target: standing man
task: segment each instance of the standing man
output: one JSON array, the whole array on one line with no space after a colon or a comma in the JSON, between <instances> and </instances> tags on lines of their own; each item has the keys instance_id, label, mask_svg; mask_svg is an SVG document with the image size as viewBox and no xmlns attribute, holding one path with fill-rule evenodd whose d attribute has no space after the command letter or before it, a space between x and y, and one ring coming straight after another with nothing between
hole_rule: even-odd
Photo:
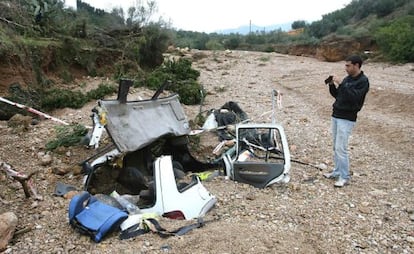
<instances>
[{"instance_id":1,"label":"standing man","mask_svg":"<svg viewBox=\"0 0 414 254\"><path fill-rule=\"evenodd\" d=\"M332 172L324 174L324 177L331 179L337 179L334 185L336 187L342 187L348 184L350 179L349 166L348 143L352 130L356 122L357 114L361 109L364 103L365 97L369 89L369 80L361 70L362 60L360 56L352 55L345 59L345 69L348 75L341 82L337 77L331 76L324 82L329 85L329 93L335 98L335 102L333 103L332 124L333 145L334 155L334 168Z\"/></svg>"}]
</instances>

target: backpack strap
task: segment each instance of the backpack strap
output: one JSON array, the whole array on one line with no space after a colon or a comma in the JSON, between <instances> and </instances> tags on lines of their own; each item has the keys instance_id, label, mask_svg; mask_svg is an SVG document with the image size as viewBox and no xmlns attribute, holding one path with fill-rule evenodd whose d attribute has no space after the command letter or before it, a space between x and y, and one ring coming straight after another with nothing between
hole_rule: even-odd
<instances>
[{"instance_id":1,"label":"backpack strap","mask_svg":"<svg viewBox=\"0 0 414 254\"><path fill-rule=\"evenodd\" d=\"M146 233L151 232L157 233L160 237L165 238L172 236L181 236L187 233L196 228L200 228L206 225L202 217L197 218L197 222L189 225L184 226L172 231L169 231L162 227L159 223L155 218L150 218L142 220L142 227L138 224L134 225L127 229L121 232L120 237L121 240L130 238L141 235Z\"/></svg>"}]
</instances>

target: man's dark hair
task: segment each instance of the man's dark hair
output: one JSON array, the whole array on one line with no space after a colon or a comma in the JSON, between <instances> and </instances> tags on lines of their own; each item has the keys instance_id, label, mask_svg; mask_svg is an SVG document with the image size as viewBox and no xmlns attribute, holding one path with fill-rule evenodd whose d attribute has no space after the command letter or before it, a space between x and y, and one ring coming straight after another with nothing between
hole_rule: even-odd
<instances>
[{"instance_id":1,"label":"man's dark hair","mask_svg":"<svg viewBox=\"0 0 414 254\"><path fill-rule=\"evenodd\" d=\"M348 56L345 61L348 61L352 63L353 64L359 64L360 69L362 66L363 61L361 57L357 55L350 55L352 56Z\"/></svg>"}]
</instances>

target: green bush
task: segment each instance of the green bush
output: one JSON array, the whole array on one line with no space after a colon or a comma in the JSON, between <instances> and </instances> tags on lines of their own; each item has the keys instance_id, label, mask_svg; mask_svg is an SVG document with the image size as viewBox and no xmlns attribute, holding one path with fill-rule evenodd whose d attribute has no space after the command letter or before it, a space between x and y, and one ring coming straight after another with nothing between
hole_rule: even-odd
<instances>
[{"instance_id":1,"label":"green bush","mask_svg":"<svg viewBox=\"0 0 414 254\"><path fill-rule=\"evenodd\" d=\"M206 44L206 49L209 50L224 50L224 48L223 44L221 44L218 40L214 39L210 39Z\"/></svg>"},{"instance_id":2,"label":"green bush","mask_svg":"<svg viewBox=\"0 0 414 254\"><path fill-rule=\"evenodd\" d=\"M179 95L182 103L189 105L196 104L200 102L202 98L200 92L202 88L200 84L196 81L200 75L199 71L191 68L191 61L181 58L177 61L168 61L161 66L154 70L141 85L155 90L162 86L166 81L171 81L171 85L166 89L175 92Z\"/></svg>"},{"instance_id":3,"label":"green bush","mask_svg":"<svg viewBox=\"0 0 414 254\"><path fill-rule=\"evenodd\" d=\"M135 79L140 76L144 73L140 68L137 62L130 60L127 59L116 62L114 65L113 77L116 81L122 78L126 78Z\"/></svg>"},{"instance_id":4,"label":"green bush","mask_svg":"<svg viewBox=\"0 0 414 254\"><path fill-rule=\"evenodd\" d=\"M383 55L392 61L397 62L414 62L414 16L406 16L396 20L388 25L378 29L375 35L377 43Z\"/></svg>"},{"instance_id":5,"label":"green bush","mask_svg":"<svg viewBox=\"0 0 414 254\"><path fill-rule=\"evenodd\" d=\"M237 49L241 42L241 36L237 34L233 34L228 36L230 37L224 41L224 45L226 49L230 49L232 50Z\"/></svg>"},{"instance_id":6,"label":"green bush","mask_svg":"<svg viewBox=\"0 0 414 254\"><path fill-rule=\"evenodd\" d=\"M92 90L88 92L87 92L86 96L88 100L97 100L101 99L107 95L110 94L117 92L117 88L115 86L108 84L100 84L97 89Z\"/></svg>"},{"instance_id":7,"label":"green bush","mask_svg":"<svg viewBox=\"0 0 414 254\"><path fill-rule=\"evenodd\" d=\"M190 80L186 82L173 83L170 88L170 90L176 92L180 97L180 101L183 103L187 105L191 105L198 104L201 102L202 98L202 94L206 94L202 92L202 88L198 82L194 80Z\"/></svg>"},{"instance_id":8,"label":"green bush","mask_svg":"<svg viewBox=\"0 0 414 254\"><path fill-rule=\"evenodd\" d=\"M177 61L168 61L164 64L165 70L165 72L173 74L176 80L186 80L190 79L195 80L200 76L200 72L196 70L191 68L192 62L187 59L181 58Z\"/></svg>"},{"instance_id":9,"label":"green bush","mask_svg":"<svg viewBox=\"0 0 414 254\"><path fill-rule=\"evenodd\" d=\"M157 69L148 76L146 80L141 83L142 86L145 86L149 88L150 89L156 90L168 80L170 80L170 81L174 79L172 74L167 73L162 69Z\"/></svg>"},{"instance_id":10,"label":"green bush","mask_svg":"<svg viewBox=\"0 0 414 254\"><path fill-rule=\"evenodd\" d=\"M63 81L66 84L68 84L74 80L74 79L70 71L66 69L63 69L63 70L59 72L59 76Z\"/></svg>"},{"instance_id":11,"label":"green bush","mask_svg":"<svg viewBox=\"0 0 414 254\"><path fill-rule=\"evenodd\" d=\"M80 144L82 138L86 135L88 131L85 126L78 124L74 125L58 126L55 127L56 133L56 139L49 141L46 145L46 149L50 151L62 146L68 147Z\"/></svg>"},{"instance_id":12,"label":"green bush","mask_svg":"<svg viewBox=\"0 0 414 254\"><path fill-rule=\"evenodd\" d=\"M291 28L294 29L305 28L307 25L306 21L302 20L296 20L298 21L294 21L291 25Z\"/></svg>"},{"instance_id":13,"label":"green bush","mask_svg":"<svg viewBox=\"0 0 414 254\"><path fill-rule=\"evenodd\" d=\"M13 83L13 84L9 86L8 92L9 94L8 98L12 101L26 105L30 107L38 108L40 105L41 93L38 91L28 86L27 89L22 88L20 84L18 83Z\"/></svg>"},{"instance_id":14,"label":"green bush","mask_svg":"<svg viewBox=\"0 0 414 254\"><path fill-rule=\"evenodd\" d=\"M102 99L106 95L111 94L117 91L116 87L110 85L100 84L97 89L92 90L84 94L82 92L62 89L53 89L46 91L41 99L41 108L46 110L50 110L58 108L81 108L85 104L91 100L95 100Z\"/></svg>"},{"instance_id":15,"label":"green bush","mask_svg":"<svg viewBox=\"0 0 414 254\"><path fill-rule=\"evenodd\" d=\"M75 91L59 89L52 89L45 92L43 97L41 100L41 105L43 109L50 110L58 108L67 108L65 107L74 108L81 108L88 100L86 96L79 91Z\"/></svg>"}]
</instances>

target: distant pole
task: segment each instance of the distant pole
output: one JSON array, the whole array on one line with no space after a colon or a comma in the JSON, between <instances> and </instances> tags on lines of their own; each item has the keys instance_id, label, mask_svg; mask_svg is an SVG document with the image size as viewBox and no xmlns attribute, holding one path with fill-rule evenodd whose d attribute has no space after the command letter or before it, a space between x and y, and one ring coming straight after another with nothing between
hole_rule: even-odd
<instances>
[{"instance_id":1,"label":"distant pole","mask_svg":"<svg viewBox=\"0 0 414 254\"><path fill-rule=\"evenodd\" d=\"M251 33L251 28L252 24L250 19L249 24L249 33Z\"/></svg>"}]
</instances>

